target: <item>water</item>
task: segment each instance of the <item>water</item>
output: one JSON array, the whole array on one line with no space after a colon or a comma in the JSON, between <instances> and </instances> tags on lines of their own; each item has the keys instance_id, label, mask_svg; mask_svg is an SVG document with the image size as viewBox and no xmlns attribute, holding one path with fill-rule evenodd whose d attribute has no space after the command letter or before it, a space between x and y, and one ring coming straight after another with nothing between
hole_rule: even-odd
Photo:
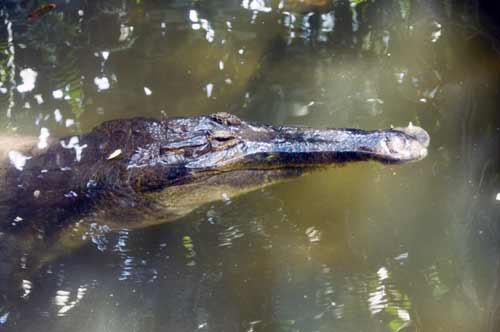
<instances>
[{"instance_id":1,"label":"water","mask_svg":"<svg viewBox=\"0 0 500 332\"><path fill-rule=\"evenodd\" d=\"M107 119L137 116L189 116L227 110L245 119L263 123L338 127L383 128L412 122L427 129L432 139L428 157L423 161L398 167L368 163L335 168L204 206L178 221L144 229L111 232L84 222L91 241L47 260L45 265L23 280L24 295L0 308L0 331L363 331L496 331L499 302L499 154L500 118L498 111L499 47L485 18L470 8L450 1L339 1L331 8L318 1L318 14L297 2L235 1L192 2L128 1L55 1L57 8L29 24L25 18L39 3L31 0L20 6L13 0L4 2L0 16L0 133L10 137L54 137L85 132Z\"/></svg>"}]
</instances>

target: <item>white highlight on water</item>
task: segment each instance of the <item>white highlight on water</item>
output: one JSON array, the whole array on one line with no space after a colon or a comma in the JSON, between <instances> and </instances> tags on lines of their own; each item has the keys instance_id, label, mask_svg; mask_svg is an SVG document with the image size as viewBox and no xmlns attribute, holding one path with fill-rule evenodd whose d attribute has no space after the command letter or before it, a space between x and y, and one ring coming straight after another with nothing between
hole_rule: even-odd
<instances>
[{"instance_id":1,"label":"white highlight on water","mask_svg":"<svg viewBox=\"0 0 500 332\"><path fill-rule=\"evenodd\" d=\"M17 169L21 171L22 171L25 165L27 160L31 159L31 157L23 155L21 152L15 151L10 151L8 154L10 163Z\"/></svg>"},{"instance_id":2,"label":"white highlight on water","mask_svg":"<svg viewBox=\"0 0 500 332\"><path fill-rule=\"evenodd\" d=\"M52 94L55 99L59 99L63 98L63 94L64 96L62 89L57 89L52 92Z\"/></svg>"},{"instance_id":3,"label":"white highlight on water","mask_svg":"<svg viewBox=\"0 0 500 332\"><path fill-rule=\"evenodd\" d=\"M17 88L18 92L23 93L28 92L34 89L38 73L32 69L31 68L28 68L21 70L19 74L21 76L23 83L17 86Z\"/></svg>"},{"instance_id":4,"label":"white highlight on water","mask_svg":"<svg viewBox=\"0 0 500 332\"><path fill-rule=\"evenodd\" d=\"M48 145L48 139L50 135L50 133L48 129L44 127L42 127L40 131L40 133L37 146L39 149L43 149L47 147Z\"/></svg>"},{"instance_id":5,"label":"white highlight on water","mask_svg":"<svg viewBox=\"0 0 500 332\"><path fill-rule=\"evenodd\" d=\"M94 82L98 89L98 91L106 90L110 88L110 83L108 78L104 76L105 77L96 77L94 78Z\"/></svg>"}]
</instances>

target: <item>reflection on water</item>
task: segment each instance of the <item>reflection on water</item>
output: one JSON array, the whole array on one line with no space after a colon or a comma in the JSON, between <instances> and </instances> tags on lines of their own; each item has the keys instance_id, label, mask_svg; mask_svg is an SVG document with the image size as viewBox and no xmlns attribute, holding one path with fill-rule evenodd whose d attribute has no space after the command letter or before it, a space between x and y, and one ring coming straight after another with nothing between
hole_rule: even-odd
<instances>
[{"instance_id":1,"label":"reflection on water","mask_svg":"<svg viewBox=\"0 0 500 332\"><path fill-rule=\"evenodd\" d=\"M278 124L375 128L416 123L431 132L432 148L425 161L400 167L363 164L329 170L237 197L222 196L220 202L201 207L177 222L138 230L109 231L104 221L85 216L74 226L74 234L60 243L56 254L34 253L23 247L23 239L8 245L12 252L22 252L18 261L0 265L1 276L12 270L36 272L20 274L18 284L22 289L18 297L5 296L0 308L0 331L107 331L494 331L499 325L500 290L499 202L496 198L500 190L498 142L500 137L498 107L499 49L485 21L468 13L467 8L450 1L274 1L256 0L203 2L175 1L54 1L56 8L32 23L25 19L39 2L6 0L0 6L0 133L14 143L30 135L42 148L53 137L82 133L107 119L137 116L187 116L227 110L249 120ZM69 139L64 144L85 154L78 141ZM42 267L33 268L32 258L41 255Z\"/></svg>"}]
</instances>

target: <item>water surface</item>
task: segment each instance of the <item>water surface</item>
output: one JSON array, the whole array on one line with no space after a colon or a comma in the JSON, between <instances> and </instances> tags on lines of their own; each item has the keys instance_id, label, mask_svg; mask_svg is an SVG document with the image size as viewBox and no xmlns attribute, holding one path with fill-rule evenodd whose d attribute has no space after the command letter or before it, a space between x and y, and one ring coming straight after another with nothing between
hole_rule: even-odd
<instances>
[{"instance_id":1,"label":"water surface","mask_svg":"<svg viewBox=\"0 0 500 332\"><path fill-rule=\"evenodd\" d=\"M498 323L500 263L499 252L499 107L500 47L483 19L450 1L336 1L330 6L317 0L316 7L289 1L242 0L194 1L54 1L56 9L29 23L25 17L42 2L9 0L0 5L0 134L10 137L56 137L84 133L105 120L137 116L188 116L226 111L259 123L376 129L413 123L427 129L432 139L428 157L420 163L396 166L367 163L334 168L237 197L222 197L220 202L201 207L178 221L144 229L107 232L85 223L92 240L53 258L35 273L19 279L25 294L0 308L0 331L455 331L494 331Z\"/></svg>"}]
</instances>

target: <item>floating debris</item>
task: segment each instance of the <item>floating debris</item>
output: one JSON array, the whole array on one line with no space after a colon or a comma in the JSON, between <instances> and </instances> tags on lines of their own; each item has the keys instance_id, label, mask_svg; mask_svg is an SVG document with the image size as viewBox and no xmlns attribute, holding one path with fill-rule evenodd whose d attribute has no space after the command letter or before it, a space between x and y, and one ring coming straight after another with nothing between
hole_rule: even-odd
<instances>
[{"instance_id":1,"label":"floating debris","mask_svg":"<svg viewBox=\"0 0 500 332\"><path fill-rule=\"evenodd\" d=\"M122 154L122 150L120 149L118 149L116 150L108 156L107 160L110 160L115 158Z\"/></svg>"},{"instance_id":2,"label":"floating debris","mask_svg":"<svg viewBox=\"0 0 500 332\"><path fill-rule=\"evenodd\" d=\"M29 14L27 18L29 22L33 22L37 19L51 11L56 8L56 5L52 3L48 4L46 4L39 7L34 10Z\"/></svg>"}]
</instances>

